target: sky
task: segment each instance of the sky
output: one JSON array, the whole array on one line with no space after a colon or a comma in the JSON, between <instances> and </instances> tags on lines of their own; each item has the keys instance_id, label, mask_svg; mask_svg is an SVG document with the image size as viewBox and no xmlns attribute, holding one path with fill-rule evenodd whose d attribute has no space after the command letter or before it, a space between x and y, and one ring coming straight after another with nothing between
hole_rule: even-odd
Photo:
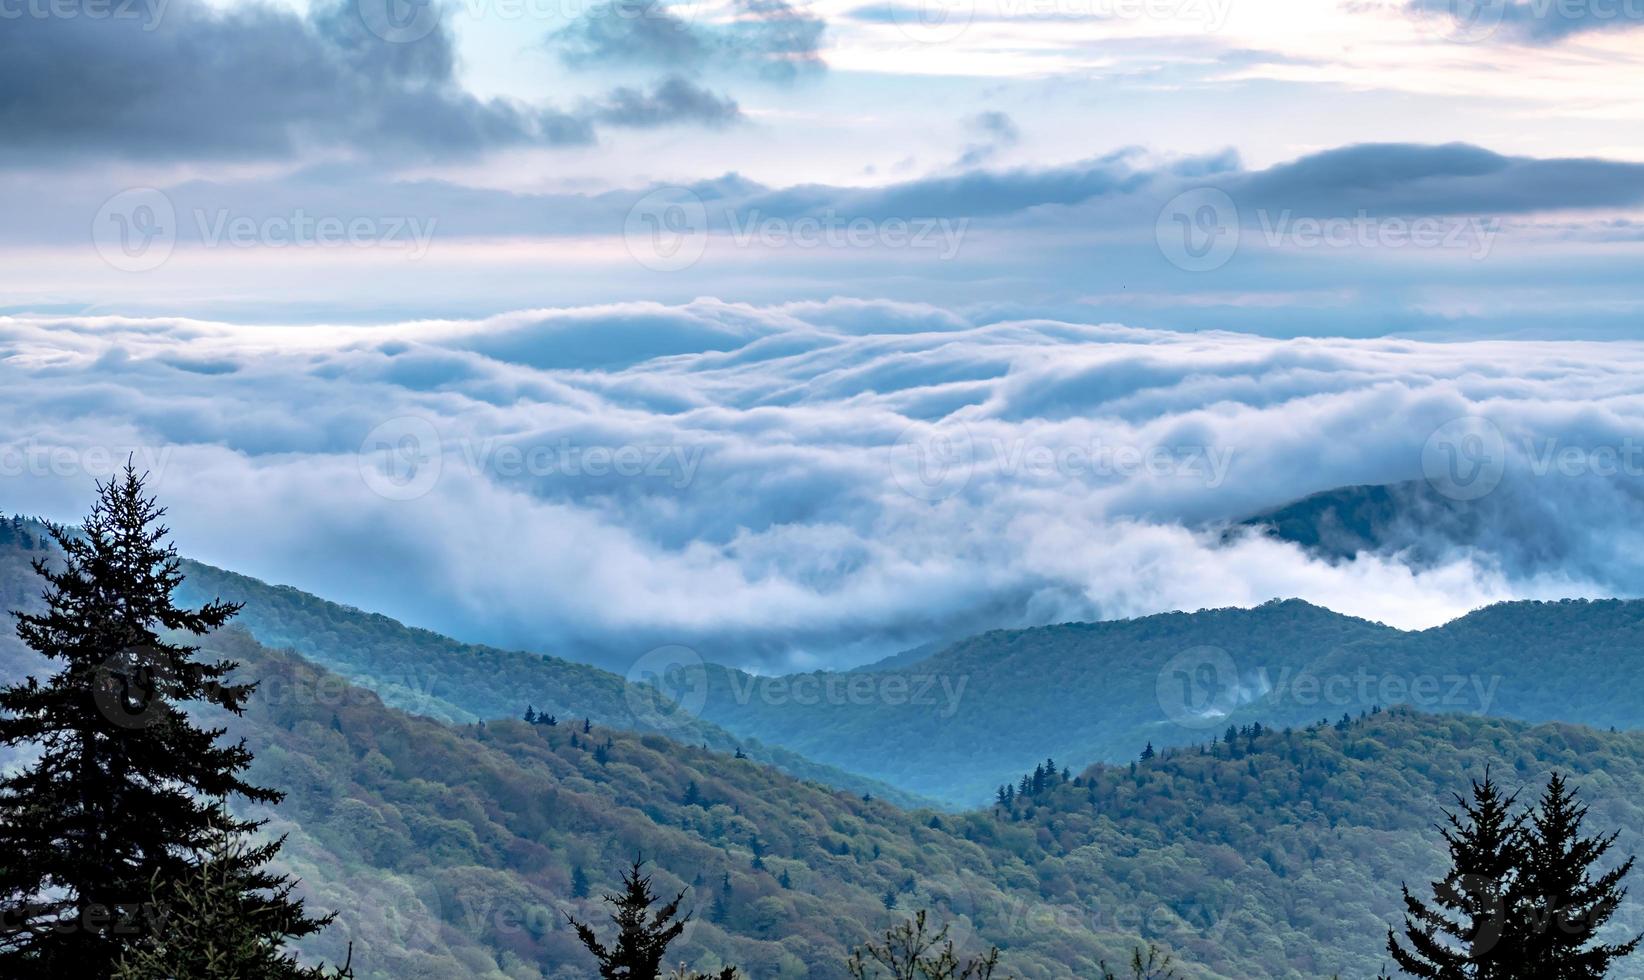
<instances>
[{"instance_id":1,"label":"sky","mask_svg":"<svg viewBox=\"0 0 1644 980\"><path fill-rule=\"evenodd\" d=\"M979 629L1300 597L1404 627L1424 628L1498 599L1644 593L1635 553L1640 319L1644 287L1644 0L368 0L0 0L0 508L73 520L114 461L133 454L152 471L184 550L206 560L476 640L562 653L620 668L654 646L680 643L754 670L848 665ZM1488 536L1336 565L1226 525L1339 485L1419 481L1459 494L1451 466L1489 459Z\"/></svg>"}]
</instances>

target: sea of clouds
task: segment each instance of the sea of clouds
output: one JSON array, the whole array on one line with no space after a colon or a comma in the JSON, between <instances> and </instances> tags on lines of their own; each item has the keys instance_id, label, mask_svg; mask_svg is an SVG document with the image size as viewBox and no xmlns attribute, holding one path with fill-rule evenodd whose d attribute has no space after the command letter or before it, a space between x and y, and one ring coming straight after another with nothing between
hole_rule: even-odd
<instances>
[{"instance_id":1,"label":"sea of clouds","mask_svg":"<svg viewBox=\"0 0 1644 980\"><path fill-rule=\"evenodd\" d=\"M1638 496L1644 465L1644 343L1275 339L1228 333L1170 333L1111 324L969 319L937 307L843 300L760 307L702 300L678 306L638 303L374 326L248 326L191 319L0 316L0 508L70 521L84 512L98 478L129 457L148 470L182 549L193 557L469 639L568 655L622 670L653 647L684 643L711 659L761 670L860 664L922 643L987 629L1299 598L1404 627L1430 627L1492 600L1637 593L1644 582ZM1323 490L1408 481L1480 510L1486 530L1471 541L1424 541L1421 562L1393 552L1331 562L1259 533L1228 533L1229 523Z\"/></svg>"}]
</instances>

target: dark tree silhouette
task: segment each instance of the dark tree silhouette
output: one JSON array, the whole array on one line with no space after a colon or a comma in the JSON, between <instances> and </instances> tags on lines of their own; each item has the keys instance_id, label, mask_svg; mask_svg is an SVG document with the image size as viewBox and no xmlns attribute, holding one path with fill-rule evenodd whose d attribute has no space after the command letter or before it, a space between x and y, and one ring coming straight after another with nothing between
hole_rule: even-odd
<instances>
[{"instance_id":1,"label":"dark tree silhouette","mask_svg":"<svg viewBox=\"0 0 1644 980\"><path fill-rule=\"evenodd\" d=\"M592 928L567 915L582 944L599 963L599 976L604 980L658 980L668 946L680 937L691 915L679 916L679 907L684 897L684 891L653 913L650 908L657 900L650 887L652 878L643 874L643 862L637 859L622 876L624 889L621 895L607 895L604 900L614 908L611 918L619 931L612 947L603 946ZM688 980L710 980L702 975L686 971L682 968L673 975ZM736 969L726 968L712 980L735 980Z\"/></svg>"},{"instance_id":2,"label":"dark tree silhouette","mask_svg":"<svg viewBox=\"0 0 1644 980\"><path fill-rule=\"evenodd\" d=\"M240 714L255 685L226 682L235 662L197 660L198 647L173 644L162 632L203 635L225 624L239 607L216 601L194 612L176 608L171 596L182 580L175 549L165 542L164 511L144 492L144 480L129 464L122 474L98 486L98 498L81 532L48 526L63 556L56 567L41 558L33 566L46 582L45 612L18 616L18 637L57 666L55 675L0 689L0 745L37 748L38 761L0 782L0 901L10 928L0 936L0 974L9 977L108 977L125 949L154 931L153 884L183 880L216 841L248 835L262 824L231 818L221 804L233 795L258 803L278 803L283 794L241 780L251 757L244 744L217 744L225 730L195 727L179 706L194 701ZM272 895L290 935L304 935L322 926L283 901L285 880L260 869L274 848L238 851L232 871L239 887Z\"/></svg>"},{"instance_id":3,"label":"dark tree silhouette","mask_svg":"<svg viewBox=\"0 0 1644 980\"><path fill-rule=\"evenodd\" d=\"M1466 820L1447 812L1452 869L1444 880L1434 884L1436 909L1405 894L1408 950L1389 931L1388 948L1401 970L1417 978L1440 980L1603 980L1614 962L1635 952L1644 936L1620 943L1601 943L1596 935L1613 917L1628 892L1620 883L1635 865L1632 857L1608 871L1595 870L1616 841L1616 835L1588 837L1581 833L1587 813L1560 773L1552 775L1535 812L1513 816L1514 797L1504 798L1487 774L1483 783L1474 782L1472 803L1459 800Z\"/></svg>"},{"instance_id":4,"label":"dark tree silhouette","mask_svg":"<svg viewBox=\"0 0 1644 980\"><path fill-rule=\"evenodd\" d=\"M294 882L285 882L268 894L260 891L247 870L262 866L280 846L278 841L254 846L221 831L207 858L180 881L156 881L152 897L163 913L164 927L128 946L111 980L214 980L218 978L256 978L260 980L348 980L354 976L347 962L334 971L321 966L304 967L284 948L290 940L308 934L331 919L313 921L304 916L301 899L293 899Z\"/></svg>"},{"instance_id":5,"label":"dark tree silhouette","mask_svg":"<svg viewBox=\"0 0 1644 980\"><path fill-rule=\"evenodd\" d=\"M1515 797L1504 796L1487 771L1482 782L1472 781L1472 800L1455 796L1460 813L1444 811L1448 826L1442 830L1452 864L1444 879L1433 883L1434 903L1425 903L1403 888L1407 949L1389 929L1387 943L1389 952L1402 971L1423 980L1492 980L1521 976L1513 971L1523 955L1520 936L1511 921L1517 875L1524 858L1523 817L1512 814Z\"/></svg>"},{"instance_id":6,"label":"dark tree silhouette","mask_svg":"<svg viewBox=\"0 0 1644 980\"><path fill-rule=\"evenodd\" d=\"M1540 800L1539 811L1531 817L1521 889L1530 923L1525 975L1563 980L1602 980L1615 960L1631 955L1639 945L1641 936L1617 945L1598 942L1596 933L1611 920L1628 892L1620 883L1635 865L1633 857L1594 878L1594 870L1615 843L1616 836L1583 837L1582 828L1588 812L1560 774L1554 773Z\"/></svg>"},{"instance_id":7,"label":"dark tree silhouette","mask_svg":"<svg viewBox=\"0 0 1644 980\"><path fill-rule=\"evenodd\" d=\"M992 980L1001 952L993 947L983 956L965 961L960 960L946 925L934 933L929 930L927 912L919 909L912 919L903 921L888 930L882 942L870 942L854 950L846 966L848 975L855 980L873 980L885 976L890 980Z\"/></svg>"},{"instance_id":8,"label":"dark tree silhouette","mask_svg":"<svg viewBox=\"0 0 1644 980\"><path fill-rule=\"evenodd\" d=\"M1134 949L1129 963L1130 971L1130 980L1178 980L1179 975L1173 967L1173 957L1162 951L1154 944L1150 943L1145 952L1139 948ZM1113 972L1103 961L1099 966L1101 973L1101 980L1120 980L1119 975Z\"/></svg>"}]
</instances>

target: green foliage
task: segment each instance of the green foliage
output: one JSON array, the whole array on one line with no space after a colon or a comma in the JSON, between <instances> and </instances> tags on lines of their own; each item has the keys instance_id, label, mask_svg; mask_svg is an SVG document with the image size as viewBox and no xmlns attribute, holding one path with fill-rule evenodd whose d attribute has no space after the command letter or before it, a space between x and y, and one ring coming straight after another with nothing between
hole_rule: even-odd
<instances>
[{"instance_id":1,"label":"green foliage","mask_svg":"<svg viewBox=\"0 0 1644 980\"><path fill-rule=\"evenodd\" d=\"M1616 656L1616 651L1644 649L1644 600L1517 602L1488 607L1432 630L1404 632L1292 600L1251 608L1169 613L1124 621L1068 624L980 634L891 672L816 673L769 680L711 667L704 718L732 732L962 808L985 805L999 785L1049 753L1079 769L1096 762L1129 762L1148 741L1158 750L1200 741L1210 734L1184 707L1173 677L1182 657L1201 665L1217 650L1215 688L1190 692L1187 703L1239 684L1248 700L1234 705L1230 723L1297 727L1380 705L1620 728L1644 728L1644 658ZM836 697L763 696L795 691L843 693Z\"/></svg>"},{"instance_id":2,"label":"green foliage","mask_svg":"<svg viewBox=\"0 0 1644 980\"><path fill-rule=\"evenodd\" d=\"M331 922L332 917L315 920L304 915L301 900L293 897L295 883L284 880L271 889L246 869L261 867L279 850L279 842L254 847L226 833L218 833L205 859L177 880L154 880L151 899L158 912L158 928L126 947L111 980L349 980L354 976L346 962L334 971L321 965L305 968L285 948L290 941L310 935Z\"/></svg>"},{"instance_id":3,"label":"green foliage","mask_svg":"<svg viewBox=\"0 0 1644 980\"><path fill-rule=\"evenodd\" d=\"M326 601L288 586L276 586L197 562L183 561L186 579L178 595L181 602L201 602L218 595L242 604L237 621L268 646L291 649L357 685L378 693L387 704L429 717L460 724L519 715L522 702L530 702L540 723L555 726L560 718L586 718L591 724L626 729L643 728L630 705L648 703L650 691L634 692L621 677L598 668L550 656L463 643L426 630L406 626L385 616ZM668 717L678 728L667 733L679 740L727 751L746 746L747 754L801 778L873 794L907 806L921 806L929 801L878 781L819 764L792 751L734 737L711 723L682 714Z\"/></svg>"}]
</instances>

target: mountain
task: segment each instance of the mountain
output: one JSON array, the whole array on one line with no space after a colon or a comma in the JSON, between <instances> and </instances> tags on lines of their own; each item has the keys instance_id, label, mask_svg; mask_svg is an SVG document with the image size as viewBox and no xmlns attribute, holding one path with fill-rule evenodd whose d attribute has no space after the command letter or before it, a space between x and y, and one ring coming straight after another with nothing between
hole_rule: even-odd
<instances>
[{"instance_id":1,"label":"mountain","mask_svg":"<svg viewBox=\"0 0 1644 980\"><path fill-rule=\"evenodd\" d=\"M602 725L443 721L402 710L291 652L273 651L236 626L209 637L206 650L242 661L241 676L262 683L243 718L218 718L255 753L252 779L287 791L283 804L259 810L288 841L283 869L300 875L313 906L341 913L336 925L303 948L335 961L351 942L362 978L582 979L590 969L563 916L602 921L596 897L635 854L647 856L662 891L688 888L696 924L674 951L700 969L734 961L756 978L840 978L848 949L915 908L931 908L968 950L1001 945L1006 969L1023 980L1092 976L1144 940L1174 952L1185 980L1374 976L1403 881L1420 890L1442 868L1437 809L1489 765L1508 785L1533 791L1553 767L1571 774L1592 806L1593 827L1620 829L1618 855L1644 844L1644 735L1396 709L1282 730L1245 728L1230 741L1165 750L1149 759L1050 778L1004 805L954 814L911 809L795 778L759 761ZM1558 605L1534 642L1575 634L1577 655L1629 623L1629 603ZM1224 610L1209 617L1290 640L1331 634L1343 625L1314 607L1285 602L1244 617ZM1458 622L1477 643L1501 638L1527 610L1499 607ZM1018 670L1035 656L1042 637L990 633L971 653L984 658L1020 640ZM1140 637L1136 623L1058 628L1073 649L1088 635ZM1163 619L1144 630L1193 636L1198 614ZM981 733L984 742L1021 721L1004 710ZM1397 632L1359 622L1368 644L1388 642ZM1619 927L1638 930L1644 910L1630 901ZM26 663L9 636L0 639L8 663ZM4 594L27 596L32 586L4 579Z\"/></svg>"},{"instance_id":2,"label":"mountain","mask_svg":"<svg viewBox=\"0 0 1644 980\"><path fill-rule=\"evenodd\" d=\"M1075 766L1133 758L1147 742L1179 744L1206 737L1229 719L1273 718L1271 709L1246 704L1259 695L1247 670L1234 677L1234 667L1300 671L1326 652L1395 634L1393 629L1292 600L1260 607L1168 614L1124 621L1067 624L1026 630L992 631L955 644L902 670L760 678L728 669L710 668L702 717L740 735L780 744L802 754L958 806L980 806L1000 783L1050 754ZM1205 718L1185 709L1171 672L1208 665L1222 671L1217 681L1234 697L1213 699L1229 713ZM1285 722L1317 720L1318 712L1309 712Z\"/></svg>"},{"instance_id":3,"label":"mountain","mask_svg":"<svg viewBox=\"0 0 1644 980\"><path fill-rule=\"evenodd\" d=\"M599 921L597 904L571 895L578 867L591 879L593 896L615 885L614 872L637 853L651 860L663 892L687 888L697 924L676 951L703 970L729 959L759 978L839 978L847 951L913 908L931 908L970 951L1001 944L1006 968L1023 980L1094 976L1098 960L1116 962L1145 938L1174 952L1185 980L1375 976L1388 923L1396 921L1400 881L1419 887L1442 871L1437 809L1489 764L1512 785L1534 787L1551 766L1576 774L1598 827L1622 828L1621 854L1644 846L1644 736L1463 717L1385 711L1354 722L1241 738L1236 751L1176 751L1137 766L1101 766L1003 809L951 814L911 812L791 778L767 766L637 733L507 721L456 727L390 709L368 691L327 685L323 673L293 656L261 650L244 634L227 633L217 643L265 681L265 694L239 729L258 756L254 776L292 792L271 829L292 834L291 869L302 875L317 906L341 910L340 924L309 949L335 959L352 940L363 977L587 977L588 962L565 927L564 913ZM1632 903L1620 918L1627 929L1644 925L1644 910ZM330 699L280 695L331 689Z\"/></svg>"},{"instance_id":4,"label":"mountain","mask_svg":"<svg viewBox=\"0 0 1644 980\"><path fill-rule=\"evenodd\" d=\"M762 678L712 667L702 716L739 735L782 745L803 755L959 806L981 805L997 785L1049 753L1073 766L1132 759L1148 741L1160 747L1204 740L1232 723L1299 725L1381 705L1408 704L1425 710L1634 728L1644 726L1644 632L1644 601L1612 600L1503 603L1422 632L1401 631L1292 600L1257 607L1167 614L1123 621L989 632L950 647L901 671Z\"/></svg>"},{"instance_id":5,"label":"mountain","mask_svg":"<svg viewBox=\"0 0 1644 980\"><path fill-rule=\"evenodd\" d=\"M1448 498L1423 479L1394 484L1349 486L1318 493L1246 519L1240 525L1298 545L1316 555L1333 560L1349 560L1362 553L1401 553L1415 565L1429 565L1455 546L1475 545L1484 539L1490 515L1487 503Z\"/></svg>"},{"instance_id":6,"label":"mountain","mask_svg":"<svg viewBox=\"0 0 1644 980\"><path fill-rule=\"evenodd\" d=\"M546 655L462 643L430 631L408 627L388 617L333 603L290 587L276 585L193 561L183 562L186 581L178 596L181 603L197 605L218 597L245 605L237 621L266 645L291 649L358 685L377 692L390 705L441 720L463 722L522 716L528 706L566 721L587 718L602 726L637 727L635 711L643 712L651 698L616 675L591 666ZM734 736L706 721L682 717L673 735L678 739L730 752L739 748L753 759L770 762L792 775L914 806L931 802L885 783L808 760L790 750L761 744L756 738Z\"/></svg>"}]
</instances>

